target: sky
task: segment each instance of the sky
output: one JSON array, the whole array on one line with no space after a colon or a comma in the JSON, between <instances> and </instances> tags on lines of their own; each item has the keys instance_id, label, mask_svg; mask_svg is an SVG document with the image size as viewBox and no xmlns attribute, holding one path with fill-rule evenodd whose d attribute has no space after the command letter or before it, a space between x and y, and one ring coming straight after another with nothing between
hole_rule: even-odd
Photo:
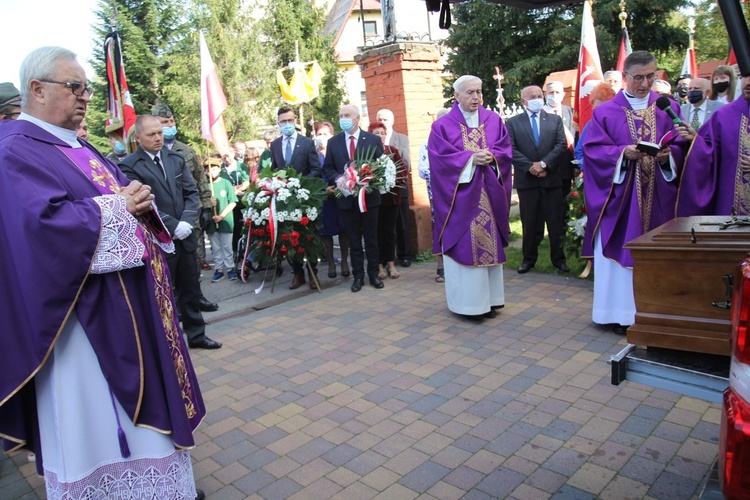
<instances>
[{"instance_id":1,"label":"sky","mask_svg":"<svg viewBox=\"0 0 750 500\"><path fill-rule=\"evenodd\" d=\"M50 45L61 46L71 50L77 54L79 63L84 67L88 78L93 78L94 74L88 61L92 58L95 41L91 26L96 20L95 12L97 0L78 0L71 2L56 0L0 0L0 19L9 27L0 31L0 83L9 81L19 88L19 67L24 58L33 50L39 47ZM101 44L103 39L95 42Z\"/></svg>"}]
</instances>

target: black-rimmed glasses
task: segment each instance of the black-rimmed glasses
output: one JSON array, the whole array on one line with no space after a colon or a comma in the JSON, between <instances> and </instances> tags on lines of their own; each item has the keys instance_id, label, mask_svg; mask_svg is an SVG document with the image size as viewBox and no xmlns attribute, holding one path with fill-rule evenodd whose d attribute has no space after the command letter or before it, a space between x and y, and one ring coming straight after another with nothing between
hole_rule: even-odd
<instances>
[{"instance_id":1,"label":"black-rimmed glasses","mask_svg":"<svg viewBox=\"0 0 750 500\"><path fill-rule=\"evenodd\" d=\"M41 82L58 84L63 85L69 89L75 96L79 97L83 97L85 92L90 99L92 97L94 92L92 87L78 82L65 82L49 80L40 80Z\"/></svg>"},{"instance_id":2,"label":"black-rimmed glasses","mask_svg":"<svg viewBox=\"0 0 750 500\"><path fill-rule=\"evenodd\" d=\"M648 79L648 81L654 81L656 78L656 73L651 73L647 75L633 75L629 73L627 73L635 82L639 84L641 83L646 79Z\"/></svg>"}]
</instances>

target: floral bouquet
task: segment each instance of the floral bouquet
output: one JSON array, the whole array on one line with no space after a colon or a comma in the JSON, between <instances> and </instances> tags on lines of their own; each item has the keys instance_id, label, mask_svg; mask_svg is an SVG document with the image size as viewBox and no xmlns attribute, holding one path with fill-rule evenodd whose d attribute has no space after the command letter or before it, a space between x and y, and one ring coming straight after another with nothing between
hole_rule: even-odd
<instances>
[{"instance_id":1,"label":"floral bouquet","mask_svg":"<svg viewBox=\"0 0 750 500\"><path fill-rule=\"evenodd\" d=\"M581 258L581 253L587 220L587 211L585 203L583 188L583 176L579 175L574 181L571 187L571 190L567 197L566 201L568 205L568 217L567 228L565 236L565 244L566 254L570 257L577 260ZM586 277L589 273L585 271L580 277ZM588 264L586 270L590 270Z\"/></svg>"},{"instance_id":2,"label":"floral bouquet","mask_svg":"<svg viewBox=\"0 0 750 500\"><path fill-rule=\"evenodd\" d=\"M357 158L346 167L343 174L336 181L336 196L354 196L358 199L360 211L366 213L365 195L376 189L383 193L389 192L396 186L396 166L390 157L384 154L376 159L372 158L374 151L368 150L364 159Z\"/></svg>"},{"instance_id":3,"label":"floral bouquet","mask_svg":"<svg viewBox=\"0 0 750 500\"><path fill-rule=\"evenodd\" d=\"M322 211L323 203L326 197L326 184L321 178L305 178L290 167L285 170L273 171L268 166L259 174L258 179L250 188L244 199L247 209L245 219L249 237L244 263L249 255L263 267L267 267L274 257L288 258L294 261L302 263L306 260L316 261L326 255L317 230L317 220Z\"/></svg>"}]
</instances>

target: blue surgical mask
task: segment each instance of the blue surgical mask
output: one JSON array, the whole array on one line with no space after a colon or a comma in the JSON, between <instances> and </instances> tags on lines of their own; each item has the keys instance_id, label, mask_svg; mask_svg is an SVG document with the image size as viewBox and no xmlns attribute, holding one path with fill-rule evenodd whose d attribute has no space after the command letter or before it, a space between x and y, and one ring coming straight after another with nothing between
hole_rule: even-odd
<instances>
[{"instance_id":1,"label":"blue surgical mask","mask_svg":"<svg viewBox=\"0 0 750 500\"><path fill-rule=\"evenodd\" d=\"M279 126L279 128L282 134L286 136L290 136L295 132L295 128L294 124L289 123L285 123L285 124Z\"/></svg>"},{"instance_id":2,"label":"blue surgical mask","mask_svg":"<svg viewBox=\"0 0 750 500\"><path fill-rule=\"evenodd\" d=\"M174 139L177 133L177 128L176 126L172 126L170 127L162 127L163 135L166 140L170 140Z\"/></svg>"},{"instance_id":3,"label":"blue surgical mask","mask_svg":"<svg viewBox=\"0 0 750 500\"><path fill-rule=\"evenodd\" d=\"M113 146L114 152L118 155L122 155L126 153L127 151L125 145L120 141L116 141Z\"/></svg>"},{"instance_id":4,"label":"blue surgical mask","mask_svg":"<svg viewBox=\"0 0 750 500\"><path fill-rule=\"evenodd\" d=\"M340 127L343 131L347 132L351 131L354 127L353 120L350 118L341 118L339 122Z\"/></svg>"}]
</instances>

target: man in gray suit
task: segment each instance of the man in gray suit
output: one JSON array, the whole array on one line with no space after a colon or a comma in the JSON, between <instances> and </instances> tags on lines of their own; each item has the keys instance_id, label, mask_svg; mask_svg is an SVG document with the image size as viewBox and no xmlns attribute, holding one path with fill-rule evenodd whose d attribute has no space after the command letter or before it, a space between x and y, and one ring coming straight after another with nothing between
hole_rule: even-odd
<instances>
[{"instance_id":1,"label":"man in gray suit","mask_svg":"<svg viewBox=\"0 0 750 500\"><path fill-rule=\"evenodd\" d=\"M394 115L392 111L388 109L380 109L376 115L376 120L381 122L385 125L386 133L385 145L391 146L397 149L403 160L406 168L407 176L407 182L401 189L401 204L396 226L397 246L397 256L400 262L403 267L410 267L413 256L410 246L409 217L409 183L411 165L410 158L409 140L407 135L397 132L393 129L394 121Z\"/></svg>"},{"instance_id":2,"label":"man in gray suit","mask_svg":"<svg viewBox=\"0 0 750 500\"><path fill-rule=\"evenodd\" d=\"M199 204L198 189L183 155L163 147L164 139L160 119L152 115L143 115L136 120L135 130L138 147L136 152L126 157L119 165L123 173L129 178L150 186L160 217L172 237L175 247L175 253L166 255L170 273L174 282L183 329L187 336L189 346L194 348L217 349L222 344L205 336L205 323L199 306L200 294L199 276L196 264L197 237L192 230L197 218Z\"/></svg>"},{"instance_id":3,"label":"man in gray suit","mask_svg":"<svg viewBox=\"0 0 750 500\"><path fill-rule=\"evenodd\" d=\"M689 103L683 104L680 108L683 119L696 130L697 130L710 119L714 112L725 104L717 100L709 100L708 95L710 88L710 83L708 79L702 78L693 78L689 84L687 98Z\"/></svg>"},{"instance_id":4,"label":"man in gray suit","mask_svg":"<svg viewBox=\"0 0 750 500\"><path fill-rule=\"evenodd\" d=\"M526 273L535 266L538 256L538 248L537 229L542 222L546 223L550 240L552 265L562 272L569 272L563 249L563 214L561 164L567 160L567 148L562 119L557 115L546 113L543 109L544 102L542 90L537 86L530 86L522 89L521 100L527 111L509 119L506 124L510 136L513 149L514 185L518 194L523 233L522 249L523 253L523 261L517 272Z\"/></svg>"}]
</instances>

